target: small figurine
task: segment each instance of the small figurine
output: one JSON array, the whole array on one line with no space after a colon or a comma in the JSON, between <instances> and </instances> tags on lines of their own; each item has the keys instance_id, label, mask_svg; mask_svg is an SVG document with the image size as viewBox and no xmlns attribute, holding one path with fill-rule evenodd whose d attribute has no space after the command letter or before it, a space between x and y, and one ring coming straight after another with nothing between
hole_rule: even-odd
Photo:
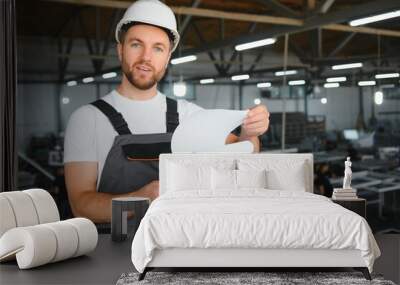
<instances>
[{"instance_id":1,"label":"small figurine","mask_svg":"<svg viewBox=\"0 0 400 285\"><path fill-rule=\"evenodd\" d=\"M344 174L345 174L343 182L343 189L351 189L351 183L352 173L351 166L352 164L350 160L350 157L347 157L347 160L345 162L345 169Z\"/></svg>"}]
</instances>

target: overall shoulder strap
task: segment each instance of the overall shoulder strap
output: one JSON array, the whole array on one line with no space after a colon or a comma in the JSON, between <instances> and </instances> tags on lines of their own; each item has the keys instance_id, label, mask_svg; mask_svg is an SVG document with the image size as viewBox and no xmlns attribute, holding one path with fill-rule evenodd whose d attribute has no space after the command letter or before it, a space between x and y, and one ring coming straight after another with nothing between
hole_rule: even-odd
<instances>
[{"instance_id":1,"label":"overall shoulder strap","mask_svg":"<svg viewBox=\"0 0 400 285\"><path fill-rule=\"evenodd\" d=\"M168 97L166 97L167 108L166 117L167 132L174 132L176 128L179 124L179 114L177 110L177 101Z\"/></svg>"},{"instance_id":2,"label":"overall shoulder strap","mask_svg":"<svg viewBox=\"0 0 400 285\"><path fill-rule=\"evenodd\" d=\"M120 135L131 134L131 131L130 131L126 122L121 113L120 113L113 107L108 103L103 100L100 99L90 104L96 107L107 117L114 128L118 133Z\"/></svg>"}]
</instances>

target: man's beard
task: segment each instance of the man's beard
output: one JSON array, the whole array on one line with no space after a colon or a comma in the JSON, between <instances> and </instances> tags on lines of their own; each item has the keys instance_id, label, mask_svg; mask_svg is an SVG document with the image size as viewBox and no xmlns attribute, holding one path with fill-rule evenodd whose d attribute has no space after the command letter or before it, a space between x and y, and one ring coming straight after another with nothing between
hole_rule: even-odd
<instances>
[{"instance_id":1,"label":"man's beard","mask_svg":"<svg viewBox=\"0 0 400 285\"><path fill-rule=\"evenodd\" d=\"M135 87L141 90L147 90L151 88L161 80L164 75L165 71L165 69L160 70L157 74L155 71L155 68L152 66L143 62L137 62L132 66L132 70L127 64L123 63L122 66L122 71L129 82ZM134 69L135 71L135 66L140 64L141 65L145 65L152 70L152 75L150 79L146 80L144 80L137 76L135 76Z\"/></svg>"}]
</instances>

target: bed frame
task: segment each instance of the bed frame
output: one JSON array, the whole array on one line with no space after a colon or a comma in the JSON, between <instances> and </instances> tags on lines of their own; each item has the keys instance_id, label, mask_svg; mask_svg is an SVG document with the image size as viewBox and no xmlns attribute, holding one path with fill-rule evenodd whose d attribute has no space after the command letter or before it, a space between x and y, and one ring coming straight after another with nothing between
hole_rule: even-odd
<instances>
[{"instance_id":1,"label":"bed frame","mask_svg":"<svg viewBox=\"0 0 400 285\"><path fill-rule=\"evenodd\" d=\"M317 268L338 268L349 267L362 272L367 281L372 279L359 250L338 250L316 249L240 249L236 248L218 249L169 248L171 249L156 250L152 260L140 275L138 280L143 280L147 272L157 268L216 268L230 268L240 272L257 269L285 268L289 272L291 268L308 268L312 269Z\"/></svg>"},{"instance_id":2,"label":"bed frame","mask_svg":"<svg viewBox=\"0 0 400 285\"><path fill-rule=\"evenodd\" d=\"M312 269L321 268L352 268L362 272L367 281L372 279L359 250L340 250L318 249L279 249L217 248L202 249L194 248L170 248L155 250L153 259L139 276L139 280L143 280L147 272L157 268L183 268L187 269L200 268L208 269L227 268L237 271L250 271L255 268L259 269L284 268L290 271L290 268L308 268ZM313 154L241 154L217 153L213 155L212 159L225 158L247 158L252 157L278 159L288 159L288 155L292 159L300 159L306 161L306 191L313 193ZM206 158L210 157L210 154L162 154L160 157L160 194L166 191L165 187L167 178L166 167L168 161L187 159Z\"/></svg>"}]
</instances>

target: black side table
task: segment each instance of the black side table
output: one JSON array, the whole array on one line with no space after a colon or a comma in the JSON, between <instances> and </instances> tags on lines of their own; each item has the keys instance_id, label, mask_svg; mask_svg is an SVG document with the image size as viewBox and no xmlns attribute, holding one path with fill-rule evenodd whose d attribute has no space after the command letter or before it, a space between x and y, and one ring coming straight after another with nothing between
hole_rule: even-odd
<instances>
[{"instance_id":1,"label":"black side table","mask_svg":"<svg viewBox=\"0 0 400 285\"><path fill-rule=\"evenodd\" d=\"M124 241L130 235L134 236L138 228L140 223L146 212L149 206L150 202L150 198L136 197L122 197L118 198L112 198L112 214L111 231L112 241ZM128 212L133 212L133 217L128 220ZM129 232L128 226L133 229Z\"/></svg>"},{"instance_id":2,"label":"black side table","mask_svg":"<svg viewBox=\"0 0 400 285\"><path fill-rule=\"evenodd\" d=\"M354 212L358 214L364 218L366 218L366 200L362 198L355 198L350 200L332 199L333 202L338 204L345 208Z\"/></svg>"}]
</instances>

